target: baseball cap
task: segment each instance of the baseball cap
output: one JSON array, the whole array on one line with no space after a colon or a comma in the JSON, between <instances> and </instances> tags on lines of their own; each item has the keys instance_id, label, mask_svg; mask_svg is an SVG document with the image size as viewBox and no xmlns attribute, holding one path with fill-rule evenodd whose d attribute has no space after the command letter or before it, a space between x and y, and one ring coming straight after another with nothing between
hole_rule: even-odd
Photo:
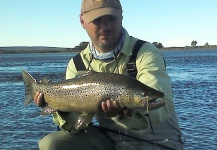
<instances>
[{"instance_id":1,"label":"baseball cap","mask_svg":"<svg viewBox=\"0 0 217 150\"><path fill-rule=\"evenodd\" d=\"M82 0L81 10L81 14L86 21L90 23L91 22L97 18L101 17L102 16L109 15L118 16L116 17L122 16L122 7L119 0Z\"/></svg>"}]
</instances>

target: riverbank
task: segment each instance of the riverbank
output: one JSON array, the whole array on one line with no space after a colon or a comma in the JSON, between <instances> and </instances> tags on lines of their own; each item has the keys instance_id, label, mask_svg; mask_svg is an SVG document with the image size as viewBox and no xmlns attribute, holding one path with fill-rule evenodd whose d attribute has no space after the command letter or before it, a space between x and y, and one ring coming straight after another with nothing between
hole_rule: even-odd
<instances>
[{"instance_id":1,"label":"riverbank","mask_svg":"<svg viewBox=\"0 0 217 150\"><path fill-rule=\"evenodd\" d=\"M208 46L200 46L192 47L188 46L184 47L165 47L160 49L163 50L217 50L217 45L212 45Z\"/></svg>"},{"instance_id":2,"label":"riverbank","mask_svg":"<svg viewBox=\"0 0 217 150\"><path fill-rule=\"evenodd\" d=\"M0 47L0 54L10 54L27 53L68 53L75 52L79 52L82 51L74 48L70 48L54 47L45 47L41 46L35 47L20 46L16 47ZM162 48L159 50L205 50L217 50L217 45L213 45L211 46L207 46L189 47L168 47Z\"/></svg>"},{"instance_id":3,"label":"riverbank","mask_svg":"<svg viewBox=\"0 0 217 150\"><path fill-rule=\"evenodd\" d=\"M30 47L26 46L20 46L16 47L0 47L0 54L10 54L27 53L64 53L75 52L79 52L79 51L72 48L68 48L56 47L47 47L39 46L33 47L35 46Z\"/></svg>"}]
</instances>

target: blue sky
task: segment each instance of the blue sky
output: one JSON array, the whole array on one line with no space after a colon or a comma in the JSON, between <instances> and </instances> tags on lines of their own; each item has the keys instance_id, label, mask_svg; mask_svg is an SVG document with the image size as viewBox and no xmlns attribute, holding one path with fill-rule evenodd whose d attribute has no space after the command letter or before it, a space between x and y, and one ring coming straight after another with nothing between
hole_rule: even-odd
<instances>
[{"instance_id":1,"label":"blue sky","mask_svg":"<svg viewBox=\"0 0 217 150\"><path fill-rule=\"evenodd\" d=\"M207 42L211 45L217 45L217 0L139 0L121 0L123 11L123 25L127 30L130 35L151 42L161 42L165 47L174 46L189 46L193 40L197 41L199 45L203 45ZM84 41L89 41L89 38L80 24L79 19L81 0L0 0L0 46L40 46L63 47L73 47Z\"/></svg>"}]
</instances>

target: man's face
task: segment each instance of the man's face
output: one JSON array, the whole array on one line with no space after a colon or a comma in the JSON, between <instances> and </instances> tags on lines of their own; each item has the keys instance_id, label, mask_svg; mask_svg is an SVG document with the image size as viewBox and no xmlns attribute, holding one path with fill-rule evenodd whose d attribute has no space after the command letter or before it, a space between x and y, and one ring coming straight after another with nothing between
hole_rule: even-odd
<instances>
[{"instance_id":1,"label":"man's face","mask_svg":"<svg viewBox=\"0 0 217 150\"><path fill-rule=\"evenodd\" d=\"M81 23L83 27L84 27L92 41L96 49L103 53L106 52L107 52L115 48L119 41L121 35L122 25L122 17L117 17L110 15L105 15L107 16L103 16L96 19L90 23L84 21L81 15Z\"/></svg>"}]
</instances>

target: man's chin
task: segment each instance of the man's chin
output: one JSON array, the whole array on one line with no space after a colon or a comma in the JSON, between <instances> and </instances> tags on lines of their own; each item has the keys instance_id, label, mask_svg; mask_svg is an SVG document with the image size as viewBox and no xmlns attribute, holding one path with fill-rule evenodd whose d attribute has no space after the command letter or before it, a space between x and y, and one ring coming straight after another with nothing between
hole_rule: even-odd
<instances>
[{"instance_id":1,"label":"man's chin","mask_svg":"<svg viewBox=\"0 0 217 150\"><path fill-rule=\"evenodd\" d=\"M103 43L100 43L97 45L103 49L113 49L113 44L109 43L101 42Z\"/></svg>"}]
</instances>

